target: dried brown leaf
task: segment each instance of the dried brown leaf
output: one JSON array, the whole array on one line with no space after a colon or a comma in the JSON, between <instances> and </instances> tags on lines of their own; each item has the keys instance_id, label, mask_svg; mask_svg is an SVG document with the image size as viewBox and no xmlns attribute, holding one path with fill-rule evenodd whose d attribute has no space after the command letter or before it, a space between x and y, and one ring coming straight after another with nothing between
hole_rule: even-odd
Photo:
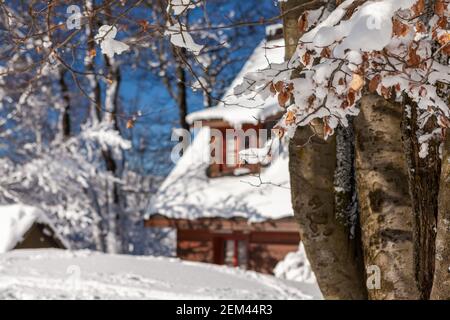
<instances>
[{"instance_id":1,"label":"dried brown leaf","mask_svg":"<svg viewBox=\"0 0 450 320\"><path fill-rule=\"evenodd\" d=\"M370 81L368 87L369 91L373 93L374 91L375 93L378 87L381 82L381 76L378 74L377 73Z\"/></svg>"}]
</instances>

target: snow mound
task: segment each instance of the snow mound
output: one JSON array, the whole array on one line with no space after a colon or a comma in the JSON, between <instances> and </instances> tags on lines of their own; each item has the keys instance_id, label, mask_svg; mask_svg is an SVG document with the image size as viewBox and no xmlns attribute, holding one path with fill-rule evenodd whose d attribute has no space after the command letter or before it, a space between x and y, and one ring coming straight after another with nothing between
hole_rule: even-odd
<instances>
[{"instance_id":1,"label":"snow mound","mask_svg":"<svg viewBox=\"0 0 450 320\"><path fill-rule=\"evenodd\" d=\"M90 251L72 251L53 249L39 249L37 250L15 250L5 254L0 254L0 299L169 299L307 299L322 298L303 289L301 284L278 279L274 277L240 269L195 262L188 262L173 258L114 255L98 253Z\"/></svg>"},{"instance_id":2,"label":"snow mound","mask_svg":"<svg viewBox=\"0 0 450 320\"><path fill-rule=\"evenodd\" d=\"M307 283L313 284L317 283L316 278L312 270L304 248L303 243L300 243L298 251L288 253L282 261L281 261L275 266L274 271L275 276L279 278L289 280Z\"/></svg>"}]
</instances>

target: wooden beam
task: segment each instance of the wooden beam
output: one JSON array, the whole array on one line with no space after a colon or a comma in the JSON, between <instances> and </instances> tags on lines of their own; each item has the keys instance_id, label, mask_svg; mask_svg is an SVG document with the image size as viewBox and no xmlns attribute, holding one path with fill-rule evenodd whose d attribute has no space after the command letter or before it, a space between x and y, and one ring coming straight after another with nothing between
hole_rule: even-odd
<instances>
[{"instance_id":1,"label":"wooden beam","mask_svg":"<svg viewBox=\"0 0 450 320\"><path fill-rule=\"evenodd\" d=\"M271 232L259 231L246 233L240 232L224 233L220 233L212 231L202 230L177 230L177 241L212 241L217 238L240 240L246 240L250 243L267 244L281 244L298 245L300 241L300 236L298 232Z\"/></svg>"},{"instance_id":2,"label":"wooden beam","mask_svg":"<svg viewBox=\"0 0 450 320\"><path fill-rule=\"evenodd\" d=\"M169 227L181 230L196 230L231 231L269 231L298 232L298 226L292 217L283 218L274 220L268 220L256 223L249 223L247 219L241 218L232 218L228 219L224 218L202 218L193 220L185 219L173 219L160 215L155 215L144 221L145 227Z\"/></svg>"},{"instance_id":3,"label":"wooden beam","mask_svg":"<svg viewBox=\"0 0 450 320\"><path fill-rule=\"evenodd\" d=\"M250 243L271 244L283 244L298 245L300 241L300 236L299 232L261 232L257 231L250 233L250 240L249 238Z\"/></svg>"}]
</instances>

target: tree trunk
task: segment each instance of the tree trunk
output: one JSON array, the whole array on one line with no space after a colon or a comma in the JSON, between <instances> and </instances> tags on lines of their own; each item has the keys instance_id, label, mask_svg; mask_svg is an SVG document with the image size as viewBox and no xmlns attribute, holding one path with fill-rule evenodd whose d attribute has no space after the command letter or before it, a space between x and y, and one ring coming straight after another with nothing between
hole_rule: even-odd
<instances>
[{"instance_id":1,"label":"tree trunk","mask_svg":"<svg viewBox=\"0 0 450 320\"><path fill-rule=\"evenodd\" d=\"M445 135L443 143L441 145L441 167L438 200L438 213L436 231L437 230L435 248L435 269L433 286L430 298L435 299L450 300L450 129L447 128L443 135ZM450 105L450 85L442 83L437 86L437 94L442 98L447 98L447 104ZM441 64L448 66L449 62L449 56L441 52L436 55L438 60ZM440 47L440 44L435 43L434 52ZM447 21L447 28L450 28L450 21Z\"/></svg>"},{"instance_id":2,"label":"tree trunk","mask_svg":"<svg viewBox=\"0 0 450 320\"><path fill-rule=\"evenodd\" d=\"M179 119L181 128L186 129L184 130L189 130L189 125L186 120L186 117L188 113L187 94L186 74L183 58L185 55L186 50L183 48L174 48L173 49L176 53L176 77L177 83L176 102L178 107L179 113Z\"/></svg>"},{"instance_id":3,"label":"tree trunk","mask_svg":"<svg viewBox=\"0 0 450 320\"><path fill-rule=\"evenodd\" d=\"M93 12L95 11L95 7L91 1L85 1L85 9L89 17L87 26L86 24L87 50L85 60L85 66L86 70L89 74L86 76L89 86L88 85L89 109L89 114L87 118L87 122L93 124L101 121L101 87L95 72L94 57L92 53L95 49L95 44L94 37L96 24ZM91 200L94 209L92 210L93 220L93 228L92 232L94 241L96 246L96 249L102 252L106 252L106 242L104 229L105 229L103 212L98 200L98 196L93 188L90 186L84 189Z\"/></svg>"},{"instance_id":4,"label":"tree trunk","mask_svg":"<svg viewBox=\"0 0 450 320\"><path fill-rule=\"evenodd\" d=\"M335 201L339 198L335 193L334 183L337 163L336 150L336 137L329 138L326 142L322 137L316 136L310 127L297 128L296 133L289 146L289 165L292 201L295 216L299 224L302 241L323 295L327 299L367 299L367 292L364 285L364 274L363 261L358 237L351 239L350 230L343 221L336 220L336 206ZM298 19L307 7L311 1L299 0L292 0L280 3L283 16L283 24L285 43L285 58L289 59L295 51L300 34L298 27ZM312 6L320 6L321 3L313 3Z\"/></svg>"},{"instance_id":5,"label":"tree trunk","mask_svg":"<svg viewBox=\"0 0 450 320\"><path fill-rule=\"evenodd\" d=\"M336 214L335 215L337 220L349 228L349 235L351 239L360 239L359 212L357 199L355 163L354 132L353 122L349 120L349 126L347 127L340 126L335 130L336 140L336 167L334 177L335 209Z\"/></svg>"},{"instance_id":6,"label":"tree trunk","mask_svg":"<svg viewBox=\"0 0 450 320\"><path fill-rule=\"evenodd\" d=\"M373 95L369 95L362 98L360 107L361 111L355 121L356 143L356 160L357 182L360 208L363 248L366 268L380 270L380 288L374 287L369 290L369 299L419 299L419 294L414 277L413 248L412 236L413 226L413 213L408 184L407 164L402 144L401 133L402 110L400 106L391 104L381 97Z\"/></svg>"},{"instance_id":7,"label":"tree trunk","mask_svg":"<svg viewBox=\"0 0 450 320\"><path fill-rule=\"evenodd\" d=\"M121 212L120 193L120 187L117 182L107 182L108 202L108 229L107 250L111 253L120 253L122 250L121 246L123 234L121 231L122 216ZM108 77L109 81L106 87L105 105L106 119L111 123L112 127L120 133L117 115L118 113L118 104L119 92L121 81L121 77L120 68L113 58L109 58L105 56L105 63L108 70ZM113 150L110 148L106 148L101 151L104 158L107 170L116 178L120 178L122 169L120 166L120 160L115 158Z\"/></svg>"},{"instance_id":8,"label":"tree trunk","mask_svg":"<svg viewBox=\"0 0 450 320\"><path fill-rule=\"evenodd\" d=\"M432 288L435 262L436 227L437 223L439 183L441 168L441 164L439 152L439 147L440 141L434 137L428 141L428 152L427 156L423 158L419 156L421 145L417 137L427 134L430 134L438 127L435 119L430 118L423 128L419 128L418 120L419 115L417 106L407 98L405 108L403 115L402 128L405 153L408 165L410 195L411 195L414 219L413 224L414 257L415 271L415 276L422 299L429 299Z\"/></svg>"},{"instance_id":9,"label":"tree trunk","mask_svg":"<svg viewBox=\"0 0 450 320\"><path fill-rule=\"evenodd\" d=\"M63 138L63 140L70 138L71 134L70 105L70 100L69 89L65 80L65 68L60 71L59 77L59 81L61 89L63 101L64 101L64 104L61 116L61 130Z\"/></svg>"},{"instance_id":10,"label":"tree trunk","mask_svg":"<svg viewBox=\"0 0 450 320\"><path fill-rule=\"evenodd\" d=\"M286 60L291 58L295 51L301 34L298 27L298 20L301 15L304 11L303 9L295 9L300 5L307 3L310 0L288 0L290 1L281 2L280 4L283 15L282 22L283 20L283 29L285 44L285 56Z\"/></svg>"},{"instance_id":11,"label":"tree trunk","mask_svg":"<svg viewBox=\"0 0 450 320\"><path fill-rule=\"evenodd\" d=\"M442 162L439 193L438 208L437 238L436 243L436 252L435 269L434 282L431 294L431 299L441 299L450 300L450 133L447 128L446 137L442 148Z\"/></svg>"},{"instance_id":12,"label":"tree trunk","mask_svg":"<svg viewBox=\"0 0 450 320\"><path fill-rule=\"evenodd\" d=\"M90 17L86 26L87 46L87 50L85 60L85 67L88 74L86 77L89 83L89 89L90 110L88 120L94 123L101 121L101 89L96 72L94 62L94 56L92 53L96 50L95 46L96 44L94 40L95 30L96 24L93 12L95 11L95 7L91 1L85 1L85 8L88 15Z\"/></svg>"},{"instance_id":13,"label":"tree trunk","mask_svg":"<svg viewBox=\"0 0 450 320\"><path fill-rule=\"evenodd\" d=\"M335 216L335 206L334 177L336 165L336 136L331 137L326 141L315 135L310 127L298 128L294 137L290 142L289 153L289 167L291 183L291 190L293 206L296 218L300 226L301 237L322 293L326 299L366 299L367 293L364 283L364 273L362 257L358 253L356 240L351 240L348 228L337 220Z\"/></svg>"}]
</instances>

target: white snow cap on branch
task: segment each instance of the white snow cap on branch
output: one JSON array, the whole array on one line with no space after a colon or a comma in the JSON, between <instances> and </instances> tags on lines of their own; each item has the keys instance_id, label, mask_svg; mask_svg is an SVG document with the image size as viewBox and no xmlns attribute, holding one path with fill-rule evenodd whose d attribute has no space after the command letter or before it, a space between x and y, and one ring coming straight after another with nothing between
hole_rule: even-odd
<instances>
[{"instance_id":1,"label":"white snow cap on branch","mask_svg":"<svg viewBox=\"0 0 450 320\"><path fill-rule=\"evenodd\" d=\"M362 6L348 21L343 21L336 26L327 24L314 29L310 35L304 35L308 37L314 36L313 42L315 46L320 47L329 46L338 41L343 40L335 49L335 51L342 52L347 49L356 50L360 49L365 51L374 50L381 50L388 45L391 39L392 29L392 17L397 10L412 6L417 0L401 0L376 2L368 1L366 5ZM349 4L355 1L345 1ZM337 12L347 12L345 10ZM332 14L329 18L333 18Z\"/></svg>"},{"instance_id":2,"label":"white snow cap on branch","mask_svg":"<svg viewBox=\"0 0 450 320\"><path fill-rule=\"evenodd\" d=\"M109 58L113 58L115 54L120 54L125 51L129 49L129 46L121 41L115 40L117 33L117 28L114 26L104 25L99 28L98 33L95 37L95 40L100 46L103 54L107 55Z\"/></svg>"},{"instance_id":3,"label":"white snow cap on branch","mask_svg":"<svg viewBox=\"0 0 450 320\"><path fill-rule=\"evenodd\" d=\"M178 22L172 25L167 24L167 30L165 31L165 35L170 37L170 41L174 46L185 48L195 54L198 55L203 47L203 46L195 43L192 37L188 32L186 26Z\"/></svg>"},{"instance_id":4,"label":"white snow cap on branch","mask_svg":"<svg viewBox=\"0 0 450 320\"><path fill-rule=\"evenodd\" d=\"M92 126L86 126L80 137L88 141L94 141L98 143L103 147L119 148L127 150L131 148L131 142L123 138L117 131L113 129L109 123L103 123L105 122Z\"/></svg>"},{"instance_id":5,"label":"white snow cap on branch","mask_svg":"<svg viewBox=\"0 0 450 320\"><path fill-rule=\"evenodd\" d=\"M194 9L196 7L200 5L200 1L186 0L170 0L170 1L167 8L170 13L171 9L174 15L179 15L185 12L190 9Z\"/></svg>"}]
</instances>

